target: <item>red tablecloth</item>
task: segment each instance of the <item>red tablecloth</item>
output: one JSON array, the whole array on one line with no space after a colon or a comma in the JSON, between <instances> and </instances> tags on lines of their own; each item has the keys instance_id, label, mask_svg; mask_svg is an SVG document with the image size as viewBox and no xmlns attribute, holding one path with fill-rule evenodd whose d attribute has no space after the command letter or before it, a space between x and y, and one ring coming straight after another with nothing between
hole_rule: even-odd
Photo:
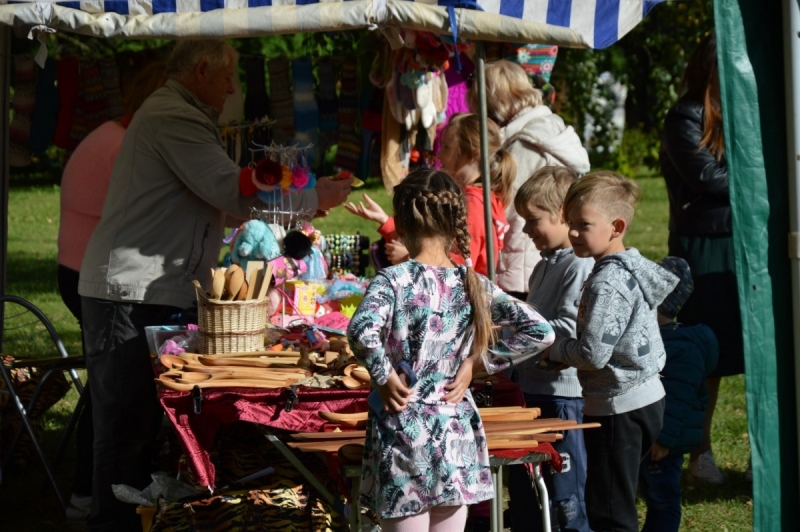
<instances>
[{"instance_id":1,"label":"red tablecloth","mask_svg":"<svg viewBox=\"0 0 800 532\"><path fill-rule=\"evenodd\" d=\"M321 430L325 421L316 414L320 411L343 412L366 412L368 389L349 390L339 389L298 388L296 402L289 412L285 409L290 397L290 388L272 389L240 388L202 390L201 414L194 413L194 401L190 392L180 392L161 390L159 394L161 403L167 415L172 422L183 445L187 459L201 485L215 487L215 468L208 455L220 425L237 421L252 422L280 429L312 432Z\"/></svg>"},{"instance_id":2,"label":"red tablecloth","mask_svg":"<svg viewBox=\"0 0 800 532\"><path fill-rule=\"evenodd\" d=\"M237 421L245 421L285 430L309 432L319 432L325 423L316 413L322 411L349 413L367 411L366 399L370 389L325 389L301 387L297 389L297 400L289 412L285 407L291 398L290 389L222 388L207 389L202 391L201 414L194 413L194 400L190 392L178 392L159 388L159 397L164 410L174 426L198 482L205 486L215 486L215 468L208 455L220 425ZM524 405L524 397L517 384L502 375L492 377L492 391L493 406L511 406ZM483 383L472 387L476 393L485 390Z\"/></svg>"}]
</instances>

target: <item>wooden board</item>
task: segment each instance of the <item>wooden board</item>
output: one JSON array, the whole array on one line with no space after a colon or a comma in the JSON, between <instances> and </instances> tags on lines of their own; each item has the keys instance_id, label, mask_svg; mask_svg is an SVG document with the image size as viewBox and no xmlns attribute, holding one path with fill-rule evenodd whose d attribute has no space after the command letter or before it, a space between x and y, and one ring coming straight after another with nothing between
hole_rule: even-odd
<instances>
[{"instance_id":1,"label":"wooden board","mask_svg":"<svg viewBox=\"0 0 800 532\"><path fill-rule=\"evenodd\" d=\"M539 418L542 414L542 408L526 408L523 406L491 406L489 407L482 407L477 409L482 418L486 414L494 414L499 412L508 413L520 412L522 411L534 413L534 418Z\"/></svg>"}]
</instances>

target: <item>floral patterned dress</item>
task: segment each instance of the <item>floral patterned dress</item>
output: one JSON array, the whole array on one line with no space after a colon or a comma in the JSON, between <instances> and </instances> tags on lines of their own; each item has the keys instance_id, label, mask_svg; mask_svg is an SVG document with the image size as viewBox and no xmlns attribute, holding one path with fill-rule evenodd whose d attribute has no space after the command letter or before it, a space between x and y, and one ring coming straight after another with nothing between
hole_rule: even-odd
<instances>
[{"instance_id":1,"label":"floral patterned dress","mask_svg":"<svg viewBox=\"0 0 800 532\"><path fill-rule=\"evenodd\" d=\"M476 406L470 392L458 405L443 402L444 387L452 381L461 363L469 354L472 341L472 309L464 288L466 267L447 268L430 266L411 260L382 270L371 283L349 326L348 336L353 352L377 384L383 385L399 361L406 360L419 378L405 411L378 419L371 411L367 428L360 500L382 519L413 515L433 506L473 504L493 497L486 438ZM492 321L509 332L482 356L487 371L495 373L539 353L553 342L554 334L547 322L531 307L507 295L481 276L492 298L491 307Z\"/></svg>"}]
</instances>

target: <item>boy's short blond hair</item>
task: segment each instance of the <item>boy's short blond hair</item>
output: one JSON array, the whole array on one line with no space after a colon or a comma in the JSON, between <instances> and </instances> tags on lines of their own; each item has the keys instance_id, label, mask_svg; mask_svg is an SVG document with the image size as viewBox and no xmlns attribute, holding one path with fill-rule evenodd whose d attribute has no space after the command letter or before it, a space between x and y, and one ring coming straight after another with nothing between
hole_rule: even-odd
<instances>
[{"instance_id":1,"label":"boy's short blond hair","mask_svg":"<svg viewBox=\"0 0 800 532\"><path fill-rule=\"evenodd\" d=\"M640 187L632 180L616 173L609 171L596 171L588 174L574 183L570 188L564 200L564 210L565 214L574 208L589 204L596 208L611 220L620 218L626 221L627 227L631 224L635 210L635 206L641 196Z\"/></svg>"},{"instance_id":2,"label":"boy's short blond hair","mask_svg":"<svg viewBox=\"0 0 800 532\"><path fill-rule=\"evenodd\" d=\"M544 166L538 170L518 189L514 201L515 207L520 216L525 217L530 214L528 207L532 202L538 208L549 213L554 217L560 216L563 203L570 186L578 180L578 176L571 168L560 166Z\"/></svg>"}]
</instances>

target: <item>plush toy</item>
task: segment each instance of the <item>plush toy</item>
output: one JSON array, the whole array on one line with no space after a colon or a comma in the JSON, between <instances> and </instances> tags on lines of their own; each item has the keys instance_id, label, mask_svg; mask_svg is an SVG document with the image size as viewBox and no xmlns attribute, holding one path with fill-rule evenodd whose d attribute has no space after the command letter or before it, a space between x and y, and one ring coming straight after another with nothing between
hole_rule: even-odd
<instances>
[{"instance_id":1,"label":"plush toy","mask_svg":"<svg viewBox=\"0 0 800 532\"><path fill-rule=\"evenodd\" d=\"M254 219L244 223L236 236L233 248L231 252L231 258L232 262L237 263L246 270L248 260L263 260L270 261L281 255L280 246L275 235L266 222L258 219Z\"/></svg>"}]
</instances>

